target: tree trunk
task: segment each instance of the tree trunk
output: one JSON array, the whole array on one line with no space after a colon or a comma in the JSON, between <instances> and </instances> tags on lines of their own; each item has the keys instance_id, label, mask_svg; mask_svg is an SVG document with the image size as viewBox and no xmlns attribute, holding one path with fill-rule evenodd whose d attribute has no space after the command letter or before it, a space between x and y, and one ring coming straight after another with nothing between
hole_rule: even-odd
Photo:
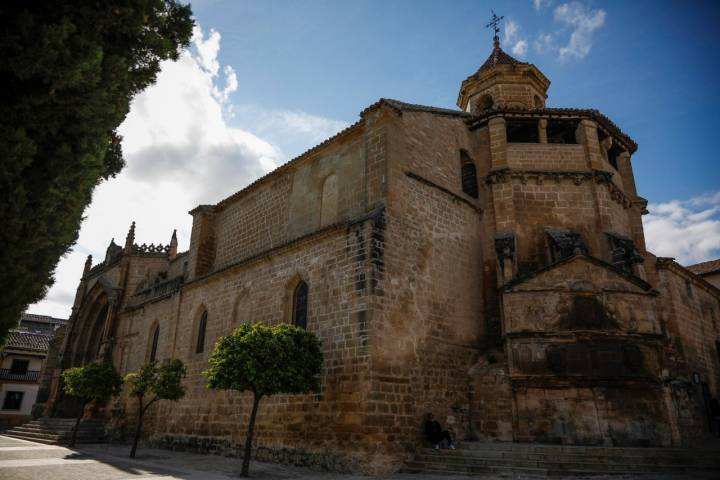
<instances>
[{"instance_id":1,"label":"tree trunk","mask_svg":"<svg viewBox=\"0 0 720 480\"><path fill-rule=\"evenodd\" d=\"M138 397L138 417L135 435L132 447L130 454L130 458L135 458L137 447L138 442L141 436L142 430L144 411L142 397Z\"/></svg>"},{"instance_id":2,"label":"tree trunk","mask_svg":"<svg viewBox=\"0 0 720 480\"><path fill-rule=\"evenodd\" d=\"M249 468L255 420L261 396L254 393L253 396L253 405L248 427L245 444L243 462L241 474L242 477L249 477Z\"/></svg>"},{"instance_id":3,"label":"tree trunk","mask_svg":"<svg viewBox=\"0 0 720 480\"><path fill-rule=\"evenodd\" d=\"M75 426L74 426L71 439L69 445L69 447L74 447L76 443L77 434L81 420L84 415L84 409L87 403L88 402L83 402L81 408L80 414L78 416L76 420Z\"/></svg>"}]
</instances>

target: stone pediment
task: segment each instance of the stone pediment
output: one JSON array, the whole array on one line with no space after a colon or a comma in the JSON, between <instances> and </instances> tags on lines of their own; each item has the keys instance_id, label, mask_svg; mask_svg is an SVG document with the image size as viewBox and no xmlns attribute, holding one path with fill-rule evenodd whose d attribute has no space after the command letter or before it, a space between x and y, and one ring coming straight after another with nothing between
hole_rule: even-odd
<instances>
[{"instance_id":1,"label":"stone pediment","mask_svg":"<svg viewBox=\"0 0 720 480\"><path fill-rule=\"evenodd\" d=\"M567 258L529 274L512 280L502 287L503 292L514 292L544 290L550 290L571 292L598 293L605 291L612 291L645 294L654 294L655 292L649 284L640 278L626 273L610 264L596 258L582 254L578 254Z\"/></svg>"},{"instance_id":2,"label":"stone pediment","mask_svg":"<svg viewBox=\"0 0 720 480\"><path fill-rule=\"evenodd\" d=\"M512 281L503 288L503 301L505 329L508 334L535 332L556 333L567 332L613 332L621 334L647 334L656 335L661 332L655 292L644 280L629 275L602 261L585 255L576 255L537 271L531 276Z\"/></svg>"}]
</instances>

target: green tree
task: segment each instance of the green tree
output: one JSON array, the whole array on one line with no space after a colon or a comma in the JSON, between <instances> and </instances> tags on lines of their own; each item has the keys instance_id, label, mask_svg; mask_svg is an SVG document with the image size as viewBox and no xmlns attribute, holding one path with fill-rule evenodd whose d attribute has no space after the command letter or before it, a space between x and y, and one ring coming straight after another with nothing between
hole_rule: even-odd
<instances>
[{"instance_id":1,"label":"green tree","mask_svg":"<svg viewBox=\"0 0 720 480\"><path fill-rule=\"evenodd\" d=\"M137 399L138 405L138 415L135 435L130 455L131 459L135 457L138 442L142 434L143 418L146 411L155 401L164 400L177 401L185 395L186 389L181 383L187 372L182 360L177 359L165 360L160 366L155 362L148 363L142 366L138 371L129 373L125 377L125 382L129 387L129 393ZM146 398L151 398L146 403Z\"/></svg>"},{"instance_id":2,"label":"green tree","mask_svg":"<svg viewBox=\"0 0 720 480\"><path fill-rule=\"evenodd\" d=\"M204 372L208 388L251 392L253 396L253 403L247 430L241 476L248 477L252 442L256 417L260 401L263 397L280 393L297 394L319 391L319 376L323 360L320 343L315 335L301 328L285 324L272 327L259 324L243 325L230 334L219 339L209 361L210 368Z\"/></svg>"},{"instance_id":3,"label":"green tree","mask_svg":"<svg viewBox=\"0 0 720 480\"><path fill-rule=\"evenodd\" d=\"M124 164L117 128L127 115L132 98L155 81L162 59L177 59L182 47L188 45L193 25L190 8L173 0L55 0L51 1L7 1L0 6L0 187L0 225L0 347L6 340L8 330L15 326L27 305L41 299L53 281L53 273L59 259L76 241L83 213L97 184L117 174Z\"/></svg>"},{"instance_id":4,"label":"green tree","mask_svg":"<svg viewBox=\"0 0 720 480\"><path fill-rule=\"evenodd\" d=\"M80 399L82 407L76 421L69 447L75 446L78 429L85 410L85 406L92 401L103 402L114 396L119 394L122 383L122 379L112 364L106 363L91 363L84 366L67 369L63 372L62 377L65 393Z\"/></svg>"}]
</instances>

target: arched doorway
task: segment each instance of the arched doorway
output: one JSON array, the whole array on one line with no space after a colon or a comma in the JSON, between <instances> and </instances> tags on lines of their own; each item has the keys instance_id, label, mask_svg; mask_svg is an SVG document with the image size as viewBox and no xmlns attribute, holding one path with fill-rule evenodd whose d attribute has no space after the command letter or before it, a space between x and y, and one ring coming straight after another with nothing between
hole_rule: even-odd
<instances>
[{"instance_id":1,"label":"arched doorway","mask_svg":"<svg viewBox=\"0 0 720 480\"><path fill-rule=\"evenodd\" d=\"M97 284L86 296L82 305L68 332L61 364L61 370L81 366L94 361L99 361L100 348L104 340L103 336L110 308L110 303L108 293L102 285ZM82 405L79 399L65 395L62 389L61 379L54 394L55 398L53 410L53 417L76 417L80 412Z\"/></svg>"},{"instance_id":2,"label":"arched doorway","mask_svg":"<svg viewBox=\"0 0 720 480\"><path fill-rule=\"evenodd\" d=\"M68 343L71 351L65 353L69 358L70 362L63 367L67 368L81 366L85 364L96 360L99 353L101 344L103 340L103 332L106 322L109 309L109 304L107 295L102 291L90 304L87 309L83 309L78 317L79 322L75 325L70 333L71 337Z\"/></svg>"}]
</instances>

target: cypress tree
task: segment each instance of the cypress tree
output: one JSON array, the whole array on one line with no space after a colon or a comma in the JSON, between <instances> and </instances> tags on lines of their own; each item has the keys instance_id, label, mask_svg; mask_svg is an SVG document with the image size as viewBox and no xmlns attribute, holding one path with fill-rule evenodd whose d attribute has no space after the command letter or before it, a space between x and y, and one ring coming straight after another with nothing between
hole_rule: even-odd
<instances>
[{"instance_id":1,"label":"cypress tree","mask_svg":"<svg viewBox=\"0 0 720 480\"><path fill-rule=\"evenodd\" d=\"M37 1L3 2L0 8L0 155L0 345L4 344L8 330L16 325L22 312L28 305L41 299L53 282L53 273L58 261L76 242L83 213L98 183L115 176L124 166L118 127L127 115L132 98L155 81L161 60L177 59L183 47L189 44L193 24L190 7L171 0L49 0Z\"/></svg>"}]
</instances>

